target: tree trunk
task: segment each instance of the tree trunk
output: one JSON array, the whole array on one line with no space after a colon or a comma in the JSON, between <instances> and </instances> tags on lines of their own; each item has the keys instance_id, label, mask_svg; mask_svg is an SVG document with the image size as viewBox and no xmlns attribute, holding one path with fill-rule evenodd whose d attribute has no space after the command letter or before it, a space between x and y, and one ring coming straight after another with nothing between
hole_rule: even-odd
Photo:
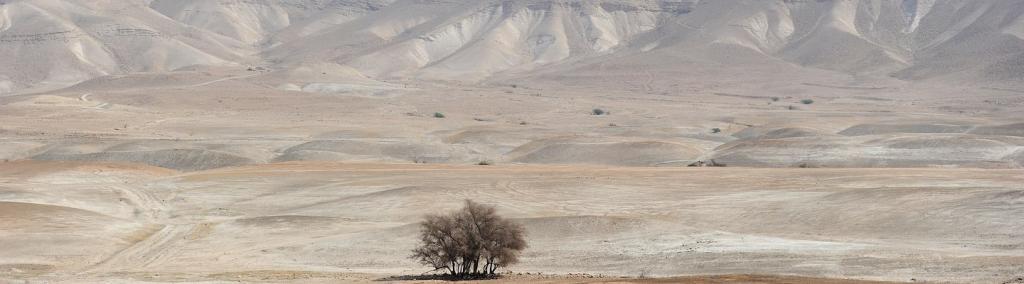
<instances>
[{"instance_id":1,"label":"tree trunk","mask_svg":"<svg viewBox=\"0 0 1024 284\"><path fill-rule=\"evenodd\" d=\"M492 272L492 268L493 262L491 257L489 257L485 259L484 272L486 274L493 274Z\"/></svg>"}]
</instances>

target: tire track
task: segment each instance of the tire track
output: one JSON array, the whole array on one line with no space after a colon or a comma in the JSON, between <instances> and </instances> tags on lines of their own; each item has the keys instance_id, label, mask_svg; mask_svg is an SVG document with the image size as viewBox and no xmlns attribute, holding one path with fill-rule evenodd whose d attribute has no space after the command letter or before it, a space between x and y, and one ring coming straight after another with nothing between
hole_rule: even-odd
<instances>
[{"instance_id":1,"label":"tire track","mask_svg":"<svg viewBox=\"0 0 1024 284\"><path fill-rule=\"evenodd\" d=\"M654 76L649 70L645 70L644 73L646 78L643 84L642 85L644 89L647 93L652 94L655 92L655 87L654 89L653 84L655 80Z\"/></svg>"},{"instance_id":2,"label":"tire track","mask_svg":"<svg viewBox=\"0 0 1024 284\"><path fill-rule=\"evenodd\" d=\"M206 86L222 82L236 80L246 79L255 77L264 74L262 73L258 73L256 74L245 75L239 76L234 76L213 80L187 86L190 88L194 88Z\"/></svg>"},{"instance_id":3,"label":"tire track","mask_svg":"<svg viewBox=\"0 0 1024 284\"><path fill-rule=\"evenodd\" d=\"M84 269L77 273L78 275L120 271L140 270L157 266L166 262L174 257L181 249L182 242L193 232L198 229L198 224L162 224L168 218L167 214L170 210L163 200L136 184L111 184L109 188L119 192L127 200L140 212L136 217L143 219L151 226L160 226L160 229L129 245L103 260Z\"/></svg>"},{"instance_id":4,"label":"tire track","mask_svg":"<svg viewBox=\"0 0 1024 284\"><path fill-rule=\"evenodd\" d=\"M140 212L143 212L144 216L149 222L154 223L159 219L163 217L162 214L168 211L168 209L161 199L146 191L137 189L130 185L114 185L109 187L119 192L125 199L132 203L135 208Z\"/></svg>"},{"instance_id":5,"label":"tire track","mask_svg":"<svg viewBox=\"0 0 1024 284\"><path fill-rule=\"evenodd\" d=\"M151 234L144 239L129 246L103 261L81 272L80 274L87 274L100 272L123 271L127 271L152 267L165 263L180 251L179 243L187 237L192 231L196 229L197 225L164 225L161 229Z\"/></svg>"}]
</instances>

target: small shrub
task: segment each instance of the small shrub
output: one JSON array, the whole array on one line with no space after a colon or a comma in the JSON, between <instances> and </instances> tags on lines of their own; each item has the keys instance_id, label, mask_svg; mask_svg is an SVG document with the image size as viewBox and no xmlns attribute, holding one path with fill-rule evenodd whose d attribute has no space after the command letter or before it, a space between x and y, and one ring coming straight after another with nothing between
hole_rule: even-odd
<instances>
[{"instance_id":1,"label":"small shrub","mask_svg":"<svg viewBox=\"0 0 1024 284\"><path fill-rule=\"evenodd\" d=\"M604 110L599 108L596 108L592 110L592 115L598 115L596 116L605 115L609 113Z\"/></svg>"},{"instance_id":2,"label":"small shrub","mask_svg":"<svg viewBox=\"0 0 1024 284\"><path fill-rule=\"evenodd\" d=\"M711 132L715 134L721 133L722 130L719 128L713 128L712 127Z\"/></svg>"},{"instance_id":3,"label":"small shrub","mask_svg":"<svg viewBox=\"0 0 1024 284\"><path fill-rule=\"evenodd\" d=\"M493 164L492 162L487 160L485 160L478 162L477 165L484 166L488 166Z\"/></svg>"},{"instance_id":4,"label":"small shrub","mask_svg":"<svg viewBox=\"0 0 1024 284\"><path fill-rule=\"evenodd\" d=\"M649 278L650 270L649 268L644 268L640 270L637 277L639 279L647 279Z\"/></svg>"},{"instance_id":5,"label":"small shrub","mask_svg":"<svg viewBox=\"0 0 1024 284\"><path fill-rule=\"evenodd\" d=\"M781 99L778 97L771 97L770 99L772 100L770 101L777 102Z\"/></svg>"},{"instance_id":6,"label":"small shrub","mask_svg":"<svg viewBox=\"0 0 1024 284\"><path fill-rule=\"evenodd\" d=\"M812 99L804 99L800 101L802 104L809 105L814 103L815 101Z\"/></svg>"},{"instance_id":7,"label":"small shrub","mask_svg":"<svg viewBox=\"0 0 1024 284\"><path fill-rule=\"evenodd\" d=\"M443 113L439 112L435 112L434 114L434 118L446 118L446 117Z\"/></svg>"},{"instance_id":8,"label":"small shrub","mask_svg":"<svg viewBox=\"0 0 1024 284\"><path fill-rule=\"evenodd\" d=\"M806 163L801 163L796 166L799 168L817 168L818 166L811 164L809 164L805 162Z\"/></svg>"}]
</instances>

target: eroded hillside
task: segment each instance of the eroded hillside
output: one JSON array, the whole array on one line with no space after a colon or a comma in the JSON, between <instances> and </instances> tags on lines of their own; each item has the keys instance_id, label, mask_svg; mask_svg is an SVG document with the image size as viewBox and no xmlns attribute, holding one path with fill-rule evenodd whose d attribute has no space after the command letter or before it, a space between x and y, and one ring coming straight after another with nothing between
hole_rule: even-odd
<instances>
[{"instance_id":1,"label":"eroded hillside","mask_svg":"<svg viewBox=\"0 0 1024 284\"><path fill-rule=\"evenodd\" d=\"M232 66L270 65L280 70L339 68L350 70L349 77L438 79L477 82L499 75L524 76L557 66L585 63L597 64L618 56L653 56L660 59L664 53L701 55L712 51L716 57L745 57L747 52L812 68L913 80L948 78L967 80L1020 81L1024 38L1024 3L1015 1L909 0L763 1L635 0L406 1L378 0L346 1L278 0L242 1L159 1L14 0L0 4L0 52L9 55L0 60L0 91L8 92L35 87L56 88L107 75L172 71L195 65ZM685 64L666 64L659 69L687 68Z\"/></svg>"}]
</instances>

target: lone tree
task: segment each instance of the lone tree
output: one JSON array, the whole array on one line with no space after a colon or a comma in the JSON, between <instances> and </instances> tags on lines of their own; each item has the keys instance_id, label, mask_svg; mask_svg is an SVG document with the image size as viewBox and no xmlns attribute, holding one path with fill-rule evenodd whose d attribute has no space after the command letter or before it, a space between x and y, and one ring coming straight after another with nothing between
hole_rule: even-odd
<instances>
[{"instance_id":1,"label":"lone tree","mask_svg":"<svg viewBox=\"0 0 1024 284\"><path fill-rule=\"evenodd\" d=\"M456 278L490 277L496 275L497 269L518 263L519 252L527 247L524 237L525 233L523 226L498 216L494 207L466 200L465 205L461 210L442 215L427 215L421 225L420 238L421 244L413 250L412 258L423 264L433 267L434 271L443 270L449 275Z\"/></svg>"}]
</instances>

